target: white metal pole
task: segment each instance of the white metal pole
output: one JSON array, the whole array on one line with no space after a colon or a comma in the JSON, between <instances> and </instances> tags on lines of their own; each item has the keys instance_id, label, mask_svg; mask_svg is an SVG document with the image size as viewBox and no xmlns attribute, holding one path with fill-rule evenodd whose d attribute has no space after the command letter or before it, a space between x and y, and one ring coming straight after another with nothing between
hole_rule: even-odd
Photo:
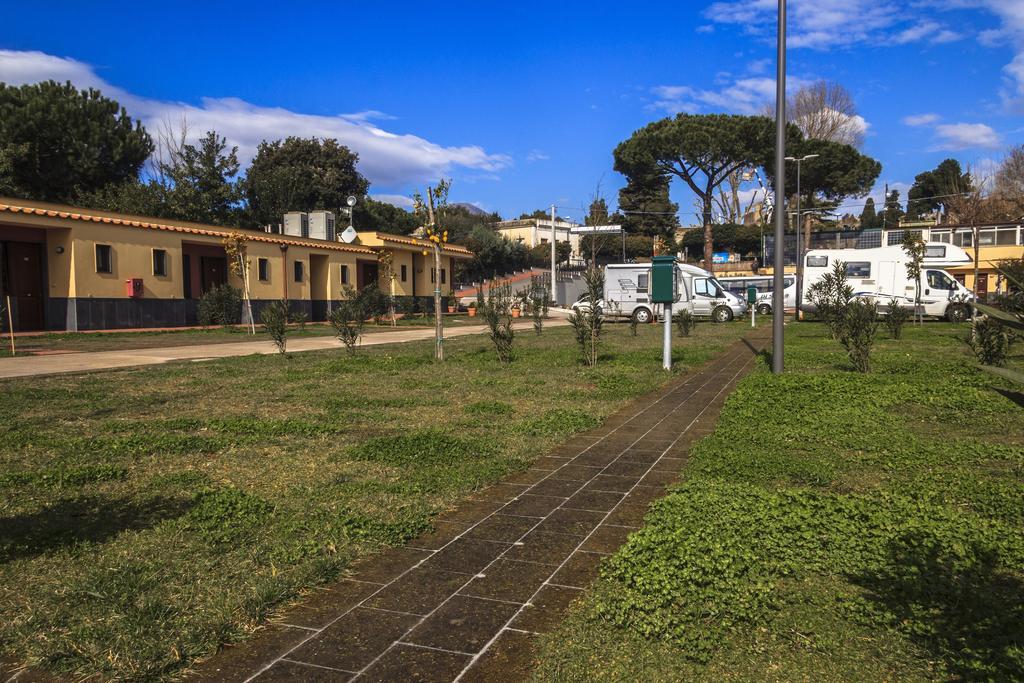
<instances>
[{"instance_id":1,"label":"white metal pole","mask_svg":"<svg viewBox=\"0 0 1024 683\"><path fill-rule=\"evenodd\" d=\"M672 367L672 337L671 333L672 317L672 304L667 302L664 306L664 314L665 320L663 338L663 368L670 371Z\"/></svg>"},{"instance_id":2,"label":"white metal pole","mask_svg":"<svg viewBox=\"0 0 1024 683\"><path fill-rule=\"evenodd\" d=\"M551 206L551 245L550 249L551 267L550 279L551 295L552 304L557 306L556 277L556 230L555 226L556 216L556 208L553 203Z\"/></svg>"}]
</instances>

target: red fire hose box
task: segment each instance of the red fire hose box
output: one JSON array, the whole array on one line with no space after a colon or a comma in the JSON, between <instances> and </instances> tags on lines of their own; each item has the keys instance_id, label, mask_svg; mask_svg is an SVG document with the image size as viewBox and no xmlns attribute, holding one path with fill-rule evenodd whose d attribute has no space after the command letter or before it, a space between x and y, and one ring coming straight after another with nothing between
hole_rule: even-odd
<instances>
[{"instance_id":1,"label":"red fire hose box","mask_svg":"<svg viewBox=\"0 0 1024 683\"><path fill-rule=\"evenodd\" d=\"M142 298L144 291L143 282L143 278L134 278L126 280L127 296L131 298Z\"/></svg>"}]
</instances>

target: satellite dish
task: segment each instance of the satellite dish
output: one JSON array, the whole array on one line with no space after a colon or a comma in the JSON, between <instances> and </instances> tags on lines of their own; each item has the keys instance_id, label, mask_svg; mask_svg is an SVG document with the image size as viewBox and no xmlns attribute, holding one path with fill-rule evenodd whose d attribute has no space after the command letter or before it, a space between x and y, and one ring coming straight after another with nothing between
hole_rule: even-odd
<instances>
[{"instance_id":1,"label":"satellite dish","mask_svg":"<svg viewBox=\"0 0 1024 683\"><path fill-rule=\"evenodd\" d=\"M348 196L346 202L349 207L354 207L357 201L356 197L354 196Z\"/></svg>"},{"instance_id":2,"label":"satellite dish","mask_svg":"<svg viewBox=\"0 0 1024 683\"><path fill-rule=\"evenodd\" d=\"M340 235L341 240L346 243L351 243L357 238L357 232L350 224Z\"/></svg>"}]
</instances>

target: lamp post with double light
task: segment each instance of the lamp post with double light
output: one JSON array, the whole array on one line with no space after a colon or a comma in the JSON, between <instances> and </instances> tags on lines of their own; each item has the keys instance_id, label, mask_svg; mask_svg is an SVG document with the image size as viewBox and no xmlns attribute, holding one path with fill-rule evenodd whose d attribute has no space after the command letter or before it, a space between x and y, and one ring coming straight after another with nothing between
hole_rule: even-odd
<instances>
[{"instance_id":1,"label":"lamp post with double light","mask_svg":"<svg viewBox=\"0 0 1024 683\"><path fill-rule=\"evenodd\" d=\"M817 154L809 154L802 157L785 157L786 161L796 162L797 168L797 180L796 195L797 205L796 212L797 218L796 241L796 256L797 260L796 269L796 308L795 317L799 321L802 295L803 257L801 241L801 236L803 232L803 215L801 211L801 163L821 156Z\"/></svg>"}]
</instances>

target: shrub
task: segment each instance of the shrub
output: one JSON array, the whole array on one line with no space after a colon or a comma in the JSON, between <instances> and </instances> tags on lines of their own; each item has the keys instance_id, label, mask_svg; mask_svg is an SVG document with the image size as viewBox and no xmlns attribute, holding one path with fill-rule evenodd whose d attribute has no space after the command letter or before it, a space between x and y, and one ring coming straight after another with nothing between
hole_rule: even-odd
<instances>
[{"instance_id":1,"label":"shrub","mask_svg":"<svg viewBox=\"0 0 1024 683\"><path fill-rule=\"evenodd\" d=\"M305 331L308 320L308 315L303 311L299 311L290 313L290 322L298 324L299 331Z\"/></svg>"},{"instance_id":2,"label":"shrub","mask_svg":"<svg viewBox=\"0 0 1024 683\"><path fill-rule=\"evenodd\" d=\"M636 316L630 316L629 321L629 326L630 332L633 337L637 336L639 322Z\"/></svg>"},{"instance_id":3,"label":"shrub","mask_svg":"<svg viewBox=\"0 0 1024 683\"><path fill-rule=\"evenodd\" d=\"M225 326L237 324L241 321L241 306L242 298L239 290L227 284L223 284L214 287L201 296L198 306L198 320L201 325L206 326L215 324Z\"/></svg>"},{"instance_id":4,"label":"shrub","mask_svg":"<svg viewBox=\"0 0 1024 683\"><path fill-rule=\"evenodd\" d=\"M334 328L337 336L350 353L355 353L356 347L361 337L366 316L363 307L362 297L351 287L346 287L342 293L346 298L333 309L330 316L330 323Z\"/></svg>"},{"instance_id":5,"label":"shrub","mask_svg":"<svg viewBox=\"0 0 1024 683\"><path fill-rule=\"evenodd\" d=\"M864 373L870 372L870 355L879 323L875 302L861 299L855 299L838 312L837 324L838 340L846 350L851 361L857 371Z\"/></svg>"},{"instance_id":6,"label":"shrub","mask_svg":"<svg viewBox=\"0 0 1024 683\"><path fill-rule=\"evenodd\" d=\"M547 317L550 303L550 294L540 277L532 276L530 285L525 302L528 306L536 334L542 334L543 320Z\"/></svg>"},{"instance_id":7,"label":"shrub","mask_svg":"<svg viewBox=\"0 0 1024 683\"><path fill-rule=\"evenodd\" d=\"M512 298L511 287L506 284L489 289L486 303L480 311L485 323L488 327L490 339L494 345L500 363L509 363L513 358L514 331L512 327L512 318L511 314Z\"/></svg>"},{"instance_id":8,"label":"shrub","mask_svg":"<svg viewBox=\"0 0 1024 683\"><path fill-rule=\"evenodd\" d=\"M595 267L591 267L583 274L591 306L581 308L569 316L568 320L574 330L576 340L581 349L583 362L588 366L597 365L598 351L604 320L603 311L595 304L603 297L604 280L603 271Z\"/></svg>"},{"instance_id":9,"label":"shrub","mask_svg":"<svg viewBox=\"0 0 1024 683\"><path fill-rule=\"evenodd\" d=\"M911 313L906 307L902 306L896 298L892 298L889 302L887 315L885 317L885 324L892 339L900 339L902 334L902 329L905 323L910 319Z\"/></svg>"},{"instance_id":10,"label":"shrub","mask_svg":"<svg viewBox=\"0 0 1024 683\"><path fill-rule=\"evenodd\" d=\"M853 288L847 284L846 267L845 262L837 261L834 265L832 272L826 274L808 289L807 298L817 309L817 316L825 323L834 339L838 339L839 329L843 312L853 297Z\"/></svg>"},{"instance_id":11,"label":"shrub","mask_svg":"<svg viewBox=\"0 0 1024 683\"><path fill-rule=\"evenodd\" d=\"M1004 366L1012 341L1012 335L1006 327L997 320L988 315L976 321L969 343L979 362L984 365L995 366Z\"/></svg>"},{"instance_id":12,"label":"shrub","mask_svg":"<svg viewBox=\"0 0 1024 683\"><path fill-rule=\"evenodd\" d=\"M696 319L688 309L682 309L674 317L675 323L680 336L685 337L689 337L691 332L696 324Z\"/></svg>"},{"instance_id":13,"label":"shrub","mask_svg":"<svg viewBox=\"0 0 1024 683\"><path fill-rule=\"evenodd\" d=\"M268 334L280 353L284 354L286 350L288 327L288 305L283 301L275 301L264 308L261 313L261 320Z\"/></svg>"},{"instance_id":14,"label":"shrub","mask_svg":"<svg viewBox=\"0 0 1024 683\"><path fill-rule=\"evenodd\" d=\"M364 315L368 318L372 318L374 322L379 324L382 318L388 313L389 309L388 297L382 292L378 286L374 283L366 286L359 292L359 296Z\"/></svg>"}]
</instances>

